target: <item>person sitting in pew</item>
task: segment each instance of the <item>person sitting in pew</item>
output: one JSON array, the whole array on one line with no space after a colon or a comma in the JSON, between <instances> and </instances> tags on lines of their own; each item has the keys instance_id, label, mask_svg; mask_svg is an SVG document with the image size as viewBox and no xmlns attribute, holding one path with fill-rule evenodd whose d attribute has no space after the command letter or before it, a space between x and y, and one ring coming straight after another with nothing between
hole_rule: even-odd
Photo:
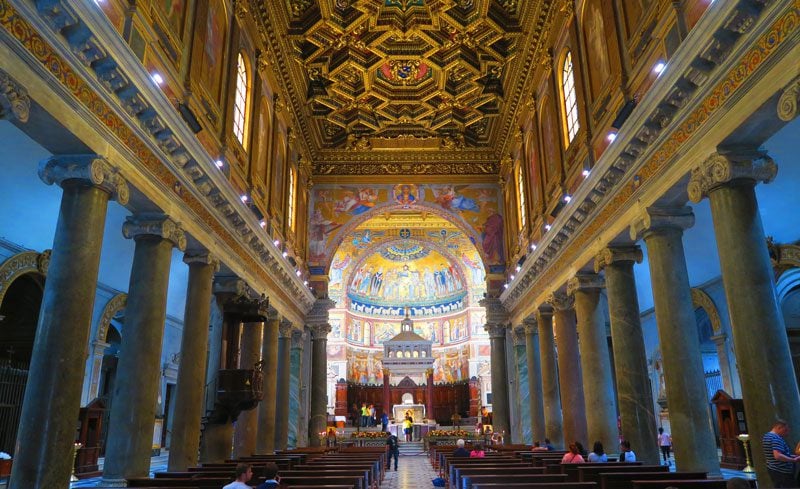
<instances>
[{"instance_id":1,"label":"person sitting in pew","mask_svg":"<svg viewBox=\"0 0 800 489\"><path fill-rule=\"evenodd\" d=\"M574 464L585 463L584 457L580 454L579 449L577 443L571 443L569 446L569 450L564 456L561 461L562 464Z\"/></svg>"},{"instance_id":2,"label":"person sitting in pew","mask_svg":"<svg viewBox=\"0 0 800 489\"><path fill-rule=\"evenodd\" d=\"M468 457L470 456L470 452L465 449L465 441L462 439L458 439L456 443L457 447L454 451L453 454L454 457Z\"/></svg>"},{"instance_id":3,"label":"person sitting in pew","mask_svg":"<svg viewBox=\"0 0 800 489\"><path fill-rule=\"evenodd\" d=\"M593 446L593 450L588 456L588 462L593 463L604 463L608 462L608 458L604 451L603 445L600 441L596 441Z\"/></svg>"},{"instance_id":4,"label":"person sitting in pew","mask_svg":"<svg viewBox=\"0 0 800 489\"><path fill-rule=\"evenodd\" d=\"M635 453L631 449L630 441L624 440L620 442L620 453L619 462L636 462L636 457Z\"/></svg>"},{"instance_id":5,"label":"person sitting in pew","mask_svg":"<svg viewBox=\"0 0 800 489\"><path fill-rule=\"evenodd\" d=\"M545 438L544 443L544 445L540 445L538 441L534 443L533 449L531 450L536 452L543 451L553 451L554 447L553 446L548 438Z\"/></svg>"},{"instance_id":6,"label":"person sitting in pew","mask_svg":"<svg viewBox=\"0 0 800 489\"><path fill-rule=\"evenodd\" d=\"M473 450L469 453L470 458L481 458L485 457L485 454L482 443L475 443L473 447Z\"/></svg>"},{"instance_id":7,"label":"person sitting in pew","mask_svg":"<svg viewBox=\"0 0 800 489\"><path fill-rule=\"evenodd\" d=\"M274 462L270 462L265 465L264 474L266 480L255 489L277 489L279 486L279 479L278 474L279 468Z\"/></svg>"},{"instance_id":8,"label":"person sitting in pew","mask_svg":"<svg viewBox=\"0 0 800 489\"><path fill-rule=\"evenodd\" d=\"M246 463L240 463L236 466L235 473L235 480L229 484L225 485L222 489L251 489L253 488L245 483L252 478L253 473L251 465Z\"/></svg>"}]
</instances>

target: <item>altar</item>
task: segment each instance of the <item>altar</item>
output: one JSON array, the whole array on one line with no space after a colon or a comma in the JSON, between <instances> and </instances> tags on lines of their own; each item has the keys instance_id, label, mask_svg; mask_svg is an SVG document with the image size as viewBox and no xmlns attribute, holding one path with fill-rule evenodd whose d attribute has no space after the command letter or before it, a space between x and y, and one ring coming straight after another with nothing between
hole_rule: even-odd
<instances>
[{"instance_id":1,"label":"altar","mask_svg":"<svg viewBox=\"0 0 800 489\"><path fill-rule=\"evenodd\" d=\"M421 423L424 418L426 417L425 406L420 404L398 404L393 406L393 409L392 413L394 422L400 424L404 421L406 414L410 414L414 423Z\"/></svg>"}]
</instances>

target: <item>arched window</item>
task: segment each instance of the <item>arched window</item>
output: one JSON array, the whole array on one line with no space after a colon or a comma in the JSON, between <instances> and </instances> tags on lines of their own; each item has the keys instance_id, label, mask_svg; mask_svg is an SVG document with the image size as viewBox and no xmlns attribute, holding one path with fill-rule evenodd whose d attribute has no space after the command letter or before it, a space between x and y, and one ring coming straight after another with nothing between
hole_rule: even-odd
<instances>
[{"instance_id":1,"label":"arched window","mask_svg":"<svg viewBox=\"0 0 800 489\"><path fill-rule=\"evenodd\" d=\"M246 148L246 143L247 123L249 116L249 108L248 104L250 91L250 79L248 67L242 53L239 53L237 59L236 84L235 90L234 109L233 131L236 138L242 146Z\"/></svg>"},{"instance_id":2,"label":"arched window","mask_svg":"<svg viewBox=\"0 0 800 489\"><path fill-rule=\"evenodd\" d=\"M522 166L520 165L517 170L517 194L519 207L518 218L518 229L521 230L524 228L526 220L526 200L524 186L524 179L523 175Z\"/></svg>"},{"instance_id":3,"label":"arched window","mask_svg":"<svg viewBox=\"0 0 800 489\"><path fill-rule=\"evenodd\" d=\"M296 174L294 168L290 168L289 173L288 202L288 222L291 230L295 231L295 227L296 201Z\"/></svg>"},{"instance_id":4,"label":"arched window","mask_svg":"<svg viewBox=\"0 0 800 489\"><path fill-rule=\"evenodd\" d=\"M567 51L563 60L561 75L562 103L565 126L565 133L567 137L567 146L573 140L579 129L578 109L573 64L571 57L571 52Z\"/></svg>"}]
</instances>

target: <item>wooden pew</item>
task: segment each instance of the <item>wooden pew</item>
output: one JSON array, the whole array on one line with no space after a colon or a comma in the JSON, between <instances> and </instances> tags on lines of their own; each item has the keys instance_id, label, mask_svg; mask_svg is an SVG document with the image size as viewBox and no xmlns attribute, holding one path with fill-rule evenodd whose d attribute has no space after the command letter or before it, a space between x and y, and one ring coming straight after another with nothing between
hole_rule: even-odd
<instances>
[{"instance_id":1,"label":"wooden pew","mask_svg":"<svg viewBox=\"0 0 800 489\"><path fill-rule=\"evenodd\" d=\"M676 472L672 473L668 472L620 472L616 473L600 473L600 485L601 489L633 489L633 480L680 480L693 479L698 480L707 478L706 472Z\"/></svg>"},{"instance_id":2,"label":"wooden pew","mask_svg":"<svg viewBox=\"0 0 800 489\"><path fill-rule=\"evenodd\" d=\"M628 468L642 466L644 462L633 462L629 463L619 462L609 462L605 463L595 463L573 464L560 464L561 473L568 474L568 481L579 482L578 469L580 467L593 467L610 468L617 467ZM595 481L599 483L599 478Z\"/></svg>"},{"instance_id":3,"label":"wooden pew","mask_svg":"<svg viewBox=\"0 0 800 489\"><path fill-rule=\"evenodd\" d=\"M562 483L531 483L533 484L523 483L519 484L515 483L508 484L500 483L494 483L474 485L472 489L597 489L597 484L592 482L566 482Z\"/></svg>"},{"instance_id":4,"label":"wooden pew","mask_svg":"<svg viewBox=\"0 0 800 489\"><path fill-rule=\"evenodd\" d=\"M634 465L633 463L615 464L616 465L604 464L607 466L581 466L585 464L578 464L578 482L600 482L600 473L642 472L661 472L665 473L669 472L669 467L658 465Z\"/></svg>"},{"instance_id":5,"label":"wooden pew","mask_svg":"<svg viewBox=\"0 0 800 489\"><path fill-rule=\"evenodd\" d=\"M226 485L234 480L233 476L224 478L186 478L164 479L134 478L127 481L128 487L158 488L179 488L184 489L188 488L199 489L218 489Z\"/></svg>"},{"instance_id":6,"label":"wooden pew","mask_svg":"<svg viewBox=\"0 0 800 489\"><path fill-rule=\"evenodd\" d=\"M455 469L459 467L465 468L468 467L507 467L526 468L533 467L517 459L496 457L496 458L487 457L483 458L468 458L454 457L449 459L445 459L443 470L448 481L453 481L456 476ZM543 473L540 468L538 473Z\"/></svg>"},{"instance_id":7,"label":"wooden pew","mask_svg":"<svg viewBox=\"0 0 800 489\"><path fill-rule=\"evenodd\" d=\"M665 489L669 487L699 489L726 489L726 481L721 479L706 479L680 480L671 479L667 480L650 481L638 480L633 480L633 489Z\"/></svg>"},{"instance_id":8,"label":"wooden pew","mask_svg":"<svg viewBox=\"0 0 800 489\"><path fill-rule=\"evenodd\" d=\"M358 486L361 479L357 477L339 476L327 476L297 477L290 475L281 475L280 478L281 487L306 486L312 486L316 488L320 486L344 486L352 489Z\"/></svg>"},{"instance_id":9,"label":"wooden pew","mask_svg":"<svg viewBox=\"0 0 800 489\"><path fill-rule=\"evenodd\" d=\"M464 475L461 477L462 485L462 489L472 489L476 484L523 483L561 483L566 482L566 475L562 474L525 474L503 475L491 474L493 475Z\"/></svg>"},{"instance_id":10,"label":"wooden pew","mask_svg":"<svg viewBox=\"0 0 800 489\"><path fill-rule=\"evenodd\" d=\"M486 465L480 466L460 465L452 466L452 472L453 476L450 480L450 486L454 489L461 489L463 486L462 478L467 475L491 475L500 476L520 474L520 475L529 474L542 474L542 469L530 466L516 465Z\"/></svg>"},{"instance_id":11,"label":"wooden pew","mask_svg":"<svg viewBox=\"0 0 800 489\"><path fill-rule=\"evenodd\" d=\"M312 470L293 470L279 476L282 483L284 479L291 478L319 478L327 480L331 478L349 477L355 480L354 489L368 489L373 486L369 482L370 474L369 470L359 469L342 469L320 466Z\"/></svg>"}]
</instances>

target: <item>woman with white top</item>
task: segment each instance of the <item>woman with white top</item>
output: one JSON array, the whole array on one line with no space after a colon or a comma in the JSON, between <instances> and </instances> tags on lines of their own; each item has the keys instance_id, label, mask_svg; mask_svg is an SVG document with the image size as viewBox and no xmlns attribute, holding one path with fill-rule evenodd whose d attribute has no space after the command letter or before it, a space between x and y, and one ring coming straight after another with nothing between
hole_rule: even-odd
<instances>
[{"instance_id":1,"label":"woman with white top","mask_svg":"<svg viewBox=\"0 0 800 489\"><path fill-rule=\"evenodd\" d=\"M600 441L596 441L593 446L593 450L588 456L588 463L604 463L608 462L608 458L604 451L603 445Z\"/></svg>"},{"instance_id":2,"label":"woman with white top","mask_svg":"<svg viewBox=\"0 0 800 489\"><path fill-rule=\"evenodd\" d=\"M669 464L669 460L672 443L670 434L664 432L663 427L658 427L658 440L662 456L664 460L664 464L667 465Z\"/></svg>"}]
</instances>

